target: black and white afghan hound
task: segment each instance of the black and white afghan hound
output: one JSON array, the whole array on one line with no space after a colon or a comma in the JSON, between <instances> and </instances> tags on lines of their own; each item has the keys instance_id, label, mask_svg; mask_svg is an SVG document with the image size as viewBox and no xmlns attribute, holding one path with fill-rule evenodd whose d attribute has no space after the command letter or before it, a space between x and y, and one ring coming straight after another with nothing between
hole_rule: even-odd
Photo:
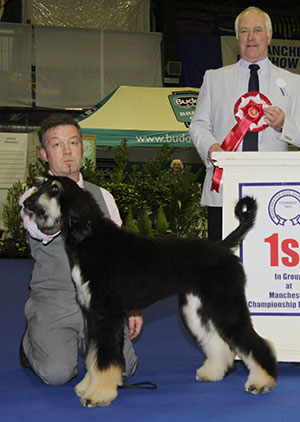
<instances>
[{"instance_id":1,"label":"black and white afghan hound","mask_svg":"<svg viewBox=\"0 0 300 422\"><path fill-rule=\"evenodd\" d=\"M249 371L249 376L245 386L246 391L256 394L269 392L276 386L277 362L272 346L258 335L253 328L245 296L245 274L240 260L232 251L241 241L254 224L256 215L256 201L249 197L242 198L235 207L235 214L240 220L240 225L220 243L214 243L207 240L169 237L150 238L128 232L104 217L93 197L69 178L48 176L38 185L32 195L24 201L24 209L36 222L41 231L49 232L54 228L61 227L79 302L87 319L88 333L88 351L86 359L86 375L74 389L84 406L107 406L116 398L118 386L123 384L122 375L124 367L123 346L123 320L129 311L144 308L159 300L178 294L181 313L185 324L204 352L206 360L196 373L196 379L204 381L219 381L233 369L236 353L242 359Z\"/></svg>"}]
</instances>

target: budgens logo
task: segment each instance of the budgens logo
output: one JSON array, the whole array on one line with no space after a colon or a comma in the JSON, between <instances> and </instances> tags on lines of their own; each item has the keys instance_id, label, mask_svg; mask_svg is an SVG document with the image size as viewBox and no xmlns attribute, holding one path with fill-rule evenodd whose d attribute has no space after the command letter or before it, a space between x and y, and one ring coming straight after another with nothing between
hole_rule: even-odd
<instances>
[{"instance_id":1,"label":"budgens logo","mask_svg":"<svg viewBox=\"0 0 300 422\"><path fill-rule=\"evenodd\" d=\"M198 96L199 92L197 91L182 91L180 92L174 92L168 96L170 104L176 117L177 121L181 122L188 126L193 116L197 103Z\"/></svg>"},{"instance_id":2,"label":"budgens logo","mask_svg":"<svg viewBox=\"0 0 300 422\"><path fill-rule=\"evenodd\" d=\"M186 108L194 107L195 109L197 102L197 96L188 96L182 97L184 96L179 96L174 98L174 104L179 107Z\"/></svg>"}]
</instances>

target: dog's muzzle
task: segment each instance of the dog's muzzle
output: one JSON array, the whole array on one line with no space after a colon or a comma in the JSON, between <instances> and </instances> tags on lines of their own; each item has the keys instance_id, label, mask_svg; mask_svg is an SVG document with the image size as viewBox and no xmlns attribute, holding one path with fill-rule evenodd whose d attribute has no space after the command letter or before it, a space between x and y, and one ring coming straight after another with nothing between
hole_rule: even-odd
<instances>
[{"instance_id":1,"label":"dog's muzzle","mask_svg":"<svg viewBox=\"0 0 300 422\"><path fill-rule=\"evenodd\" d=\"M32 197L28 197L23 203L24 211L30 218L34 220L39 230L43 233L47 235L53 235L61 231L63 223L62 218L58 218L54 219L48 216L43 208L38 205L33 199Z\"/></svg>"}]
</instances>

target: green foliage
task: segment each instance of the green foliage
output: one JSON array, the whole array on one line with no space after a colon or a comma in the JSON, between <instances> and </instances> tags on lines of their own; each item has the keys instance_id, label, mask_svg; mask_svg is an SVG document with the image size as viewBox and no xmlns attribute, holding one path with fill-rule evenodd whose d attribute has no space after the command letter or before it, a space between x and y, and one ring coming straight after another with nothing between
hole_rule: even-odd
<instances>
[{"instance_id":1,"label":"green foliage","mask_svg":"<svg viewBox=\"0 0 300 422\"><path fill-rule=\"evenodd\" d=\"M131 207L132 215L136 220L140 219L140 209L146 210L152 221L156 220L159 214L160 206L164 211L166 219L172 232L178 236L205 236L207 231L206 222L206 208L200 206L200 195L199 191L198 180L201 170L195 173L191 171L191 167L187 166L183 172L173 172L170 168L171 156L175 148L164 144L157 151L157 157L145 163L141 166L133 165L129 174L128 169L129 156L127 152L126 141L123 140L120 147L116 150L116 167L113 174L110 176L110 180L101 185L112 193L119 209L122 220L125 222L129 212L129 207Z\"/></svg>"},{"instance_id":2,"label":"green foliage","mask_svg":"<svg viewBox=\"0 0 300 422\"><path fill-rule=\"evenodd\" d=\"M152 226L152 224L148 215L146 208L143 208L141 211L138 222L138 227L140 235L141 234L149 237L153 237Z\"/></svg>"},{"instance_id":3,"label":"green foliage","mask_svg":"<svg viewBox=\"0 0 300 422\"><path fill-rule=\"evenodd\" d=\"M48 163L43 160L39 158L38 158L36 163L35 165L30 163L28 167L28 175L26 180L26 184L28 188L33 186L36 182L37 178L42 176L48 173Z\"/></svg>"},{"instance_id":4,"label":"green foliage","mask_svg":"<svg viewBox=\"0 0 300 422\"><path fill-rule=\"evenodd\" d=\"M202 223L199 227L199 221L206 210L200 206L200 200L199 187L197 180L199 176L199 172L193 173L190 166L186 166L183 172L174 172L172 175L172 183L170 186L170 200L165 209L167 219L170 223L170 229L179 236L199 236L203 230Z\"/></svg>"},{"instance_id":5,"label":"green foliage","mask_svg":"<svg viewBox=\"0 0 300 422\"><path fill-rule=\"evenodd\" d=\"M129 155L127 149L127 140L123 139L120 146L115 150L115 159L116 167L113 173L110 178L111 178L111 182L113 185L117 185L123 183L127 175L127 167L129 159Z\"/></svg>"},{"instance_id":6,"label":"green foliage","mask_svg":"<svg viewBox=\"0 0 300 422\"><path fill-rule=\"evenodd\" d=\"M6 228L6 237L14 239L22 238L23 239L26 237L19 211L19 199L23 193L27 190L27 186L20 183L20 181L16 181L13 185L8 191L6 201L3 206L2 212L2 216L4 224Z\"/></svg>"},{"instance_id":7,"label":"green foliage","mask_svg":"<svg viewBox=\"0 0 300 422\"><path fill-rule=\"evenodd\" d=\"M113 195L118 207L122 220L125 221L129 213L130 208L134 219L137 218L139 210L146 204L145 200L141 197L140 193L136 190L134 185L128 181L128 173L127 169L129 160L129 155L127 149L127 142L125 139L121 141L121 146L115 149L115 160L116 166L113 172L110 176L110 180L101 185L105 188Z\"/></svg>"},{"instance_id":8,"label":"green foliage","mask_svg":"<svg viewBox=\"0 0 300 422\"><path fill-rule=\"evenodd\" d=\"M158 234L166 234L169 228L169 224L168 222L162 206L160 206L157 214L154 227Z\"/></svg>"},{"instance_id":9,"label":"green foliage","mask_svg":"<svg viewBox=\"0 0 300 422\"><path fill-rule=\"evenodd\" d=\"M115 183L107 182L101 186L105 188L113 195L118 207L122 220L125 221L129 211L129 207L131 207L133 215L136 219L138 217L139 211L145 204L145 202L131 184L127 183L121 183L117 184Z\"/></svg>"},{"instance_id":10,"label":"green foliage","mask_svg":"<svg viewBox=\"0 0 300 422\"><path fill-rule=\"evenodd\" d=\"M132 183L135 189L143 199L151 215L155 215L161 205L165 205L171 201L170 193L170 185L172 180L169 165L171 161L171 155L175 148L171 147L164 143L163 146L158 150L156 159L146 162L141 169L134 167L131 174L129 176L129 183Z\"/></svg>"},{"instance_id":11,"label":"green foliage","mask_svg":"<svg viewBox=\"0 0 300 422\"><path fill-rule=\"evenodd\" d=\"M125 220L124 228L128 231L136 233L139 233L139 229L137 224L135 222L133 216L131 207L129 207L129 211L127 216Z\"/></svg>"},{"instance_id":12,"label":"green foliage","mask_svg":"<svg viewBox=\"0 0 300 422\"><path fill-rule=\"evenodd\" d=\"M84 180L88 181L98 186L103 186L105 183L105 176L103 171L96 168L95 168L93 160L85 159L82 166L81 171Z\"/></svg>"}]
</instances>

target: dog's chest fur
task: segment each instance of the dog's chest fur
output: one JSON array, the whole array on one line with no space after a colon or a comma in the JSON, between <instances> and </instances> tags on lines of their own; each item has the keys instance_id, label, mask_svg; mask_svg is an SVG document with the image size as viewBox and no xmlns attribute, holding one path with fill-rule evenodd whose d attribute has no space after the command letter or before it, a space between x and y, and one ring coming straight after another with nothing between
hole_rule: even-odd
<instances>
[{"instance_id":1,"label":"dog's chest fur","mask_svg":"<svg viewBox=\"0 0 300 422\"><path fill-rule=\"evenodd\" d=\"M72 277L76 287L78 301L83 308L88 309L90 305L91 295L90 289L89 286L90 281L85 281L82 275L79 265L74 265L71 272Z\"/></svg>"}]
</instances>

